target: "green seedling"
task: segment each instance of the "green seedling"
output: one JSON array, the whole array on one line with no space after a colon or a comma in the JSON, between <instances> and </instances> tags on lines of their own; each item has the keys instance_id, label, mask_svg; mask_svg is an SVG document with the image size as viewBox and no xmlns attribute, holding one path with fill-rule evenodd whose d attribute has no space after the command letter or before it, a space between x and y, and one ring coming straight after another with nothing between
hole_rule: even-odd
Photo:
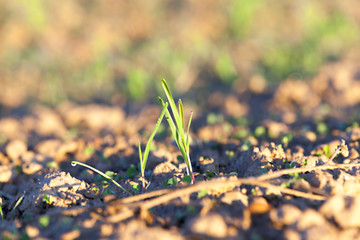
<instances>
[{"instance_id":1,"label":"green seedling","mask_svg":"<svg viewBox=\"0 0 360 240\"><path fill-rule=\"evenodd\" d=\"M131 185L131 190L134 194L138 194L140 190L140 188L139 184L135 183L136 184Z\"/></svg>"},{"instance_id":2,"label":"green seedling","mask_svg":"<svg viewBox=\"0 0 360 240\"><path fill-rule=\"evenodd\" d=\"M198 194L198 198L202 198L206 196L208 194L208 190L207 189L203 189L199 191Z\"/></svg>"},{"instance_id":3,"label":"green seedling","mask_svg":"<svg viewBox=\"0 0 360 240\"><path fill-rule=\"evenodd\" d=\"M24 198L26 192L24 190L24 192L19 198L16 202L15 205L12 210L10 215L10 219L13 220L15 213L16 208L18 207Z\"/></svg>"},{"instance_id":4,"label":"green seedling","mask_svg":"<svg viewBox=\"0 0 360 240\"><path fill-rule=\"evenodd\" d=\"M182 180L183 183L187 184L191 184L192 180L190 176L189 175L185 175Z\"/></svg>"},{"instance_id":5,"label":"green seedling","mask_svg":"<svg viewBox=\"0 0 360 240\"><path fill-rule=\"evenodd\" d=\"M49 205L51 205L53 202L53 197L51 195L47 194L46 193L43 197L42 201L43 199L43 203L44 202Z\"/></svg>"},{"instance_id":6,"label":"green seedling","mask_svg":"<svg viewBox=\"0 0 360 240\"><path fill-rule=\"evenodd\" d=\"M0 216L1 220L4 220L4 214L3 216L2 206L0 202Z\"/></svg>"},{"instance_id":7,"label":"green seedling","mask_svg":"<svg viewBox=\"0 0 360 240\"><path fill-rule=\"evenodd\" d=\"M256 128L254 132L255 136L258 137L265 136L266 132L266 128L263 126L260 126L256 127Z\"/></svg>"},{"instance_id":8,"label":"green seedling","mask_svg":"<svg viewBox=\"0 0 360 240\"><path fill-rule=\"evenodd\" d=\"M133 164L131 164L129 168L128 167L126 171L126 175L128 178L132 178L135 177L138 172L137 167Z\"/></svg>"},{"instance_id":9,"label":"green seedling","mask_svg":"<svg viewBox=\"0 0 360 240\"><path fill-rule=\"evenodd\" d=\"M124 191L127 192L122 186L110 177L104 173L84 163L83 163L76 161L72 161L71 164L74 168L76 165L80 165L89 169L97 173L107 179L114 183L115 185Z\"/></svg>"},{"instance_id":10,"label":"green seedling","mask_svg":"<svg viewBox=\"0 0 360 240\"><path fill-rule=\"evenodd\" d=\"M45 216L41 216L38 221L40 226L43 228L45 228L49 226L50 222L50 217L47 215L43 215Z\"/></svg>"},{"instance_id":11,"label":"green seedling","mask_svg":"<svg viewBox=\"0 0 360 240\"><path fill-rule=\"evenodd\" d=\"M92 147L87 147L84 149L84 153L90 155L94 153L95 151L96 150Z\"/></svg>"},{"instance_id":12,"label":"green seedling","mask_svg":"<svg viewBox=\"0 0 360 240\"><path fill-rule=\"evenodd\" d=\"M173 178L170 178L164 181L163 184L165 187L171 186L172 187L176 186L178 182L178 179L175 177L171 177Z\"/></svg>"},{"instance_id":13,"label":"green seedling","mask_svg":"<svg viewBox=\"0 0 360 240\"><path fill-rule=\"evenodd\" d=\"M303 177L300 176L299 173L292 173L294 174L289 174L292 178L291 177L288 181L281 184L281 187L287 188L289 187L296 182L302 179Z\"/></svg>"},{"instance_id":14,"label":"green seedling","mask_svg":"<svg viewBox=\"0 0 360 240\"><path fill-rule=\"evenodd\" d=\"M212 171L206 170L206 176L208 180L209 180L217 176L217 174L216 173Z\"/></svg>"},{"instance_id":15,"label":"green seedling","mask_svg":"<svg viewBox=\"0 0 360 240\"><path fill-rule=\"evenodd\" d=\"M165 115L171 130L173 138L174 138L179 149L184 159L186 165L187 173L192 179L192 183L196 182L195 181L194 176L192 169L189 151L189 131L192 118L192 112L188 121L187 130L185 134L185 123L184 118L183 107L181 99L179 99L178 104L178 109L172 96L169 88L165 79L162 79L162 86L170 105L172 111L173 117L171 116L169 111L166 107ZM167 104L159 96L159 100L163 108ZM176 120L174 122L173 118Z\"/></svg>"},{"instance_id":16,"label":"green seedling","mask_svg":"<svg viewBox=\"0 0 360 240\"><path fill-rule=\"evenodd\" d=\"M149 153L151 145L151 143L161 123L167 109L168 105L168 103L166 103L163 107L162 112L161 112L156 124L148 140L147 144L145 148L144 154L142 154L140 140L138 145L139 151L139 155L141 170L142 179L142 183L143 191L146 189L145 182L145 169L148 158Z\"/></svg>"}]
</instances>

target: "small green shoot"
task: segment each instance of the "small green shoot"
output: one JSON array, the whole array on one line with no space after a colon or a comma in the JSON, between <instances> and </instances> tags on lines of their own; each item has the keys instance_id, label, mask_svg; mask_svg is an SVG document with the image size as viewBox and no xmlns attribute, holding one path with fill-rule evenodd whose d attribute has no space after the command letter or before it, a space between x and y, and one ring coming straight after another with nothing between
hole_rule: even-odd
<instances>
[{"instance_id":1,"label":"small green shoot","mask_svg":"<svg viewBox=\"0 0 360 240\"><path fill-rule=\"evenodd\" d=\"M217 174L216 173L212 171L206 170L206 174L207 180L209 180L217 176Z\"/></svg>"},{"instance_id":2,"label":"small green shoot","mask_svg":"<svg viewBox=\"0 0 360 240\"><path fill-rule=\"evenodd\" d=\"M4 217L2 209L2 205L0 202L0 216L1 220L4 220Z\"/></svg>"},{"instance_id":3,"label":"small green shoot","mask_svg":"<svg viewBox=\"0 0 360 240\"><path fill-rule=\"evenodd\" d=\"M173 117L170 114L169 110L166 107L165 115L171 130L173 137L176 142L179 149L185 161L187 172L187 174L191 176L193 184L195 181L190 158L189 147L189 131L192 118L192 112L188 121L187 130L185 134L185 123L184 119L183 106L180 98L178 104L178 109L172 96L169 88L165 79L162 79L162 86L170 105L172 111ZM163 108L166 104L160 96L159 100Z\"/></svg>"},{"instance_id":4,"label":"small green shoot","mask_svg":"<svg viewBox=\"0 0 360 240\"><path fill-rule=\"evenodd\" d=\"M225 154L228 158L230 160L232 160L234 158L235 154L235 152L231 150L227 150L226 149Z\"/></svg>"},{"instance_id":5,"label":"small green shoot","mask_svg":"<svg viewBox=\"0 0 360 240\"><path fill-rule=\"evenodd\" d=\"M96 150L92 147L87 147L84 149L84 153L90 155L94 153L95 151Z\"/></svg>"},{"instance_id":6,"label":"small green shoot","mask_svg":"<svg viewBox=\"0 0 360 240\"><path fill-rule=\"evenodd\" d=\"M44 202L49 205L51 205L53 203L53 199L52 195L46 194L43 196L43 200L42 198L43 202Z\"/></svg>"},{"instance_id":7,"label":"small green shoot","mask_svg":"<svg viewBox=\"0 0 360 240\"><path fill-rule=\"evenodd\" d=\"M99 192L99 188L97 187L93 187L92 190L95 194L98 194Z\"/></svg>"},{"instance_id":8,"label":"small green shoot","mask_svg":"<svg viewBox=\"0 0 360 240\"><path fill-rule=\"evenodd\" d=\"M306 166L308 161L307 159L303 159L303 165Z\"/></svg>"},{"instance_id":9,"label":"small green shoot","mask_svg":"<svg viewBox=\"0 0 360 240\"><path fill-rule=\"evenodd\" d=\"M179 180L175 177L171 177L173 178L170 178L164 181L163 184L165 187L169 187L169 186L173 187L177 185L178 181Z\"/></svg>"},{"instance_id":10,"label":"small green shoot","mask_svg":"<svg viewBox=\"0 0 360 240\"><path fill-rule=\"evenodd\" d=\"M190 184L192 181L191 177L189 175L185 175L182 180L182 182L186 184Z\"/></svg>"},{"instance_id":11,"label":"small green shoot","mask_svg":"<svg viewBox=\"0 0 360 240\"><path fill-rule=\"evenodd\" d=\"M293 177L288 180L288 181L281 184L281 187L287 188L289 187L296 182L300 180L301 180L302 176L301 178L300 175L298 173L294 173L292 174L288 174Z\"/></svg>"},{"instance_id":12,"label":"small green shoot","mask_svg":"<svg viewBox=\"0 0 360 240\"><path fill-rule=\"evenodd\" d=\"M133 164L129 165L131 166L126 170L126 175L128 178L132 178L135 177L138 171L137 172L137 167Z\"/></svg>"},{"instance_id":13,"label":"small green shoot","mask_svg":"<svg viewBox=\"0 0 360 240\"><path fill-rule=\"evenodd\" d=\"M156 124L148 140L147 144L145 148L144 154L142 154L141 146L140 141L138 145L139 151L139 155L141 170L142 179L142 183L143 191L145 190L145 169L148 158L149 153L151 145L151 143L161 123L167 109L168 105L168 103L166 103L163 107L162 112L161 112Z\"/></svg>"},{"instance_id":14,"label":"small green shoot","mask_svg":"<svg viewBox=\"0 0 360 240\"><path fill-rule=\"evenodd\" d=\"M134 194L138 194L140 190L140 188L139 184L136 183L136 184L131 185L131 190L133 193Z\"/></svg>"},{"instance_id":15,"label":"small green shoot","mask_svg":"<svg viewBox=\"0 0 360 240\"><path fill-rule=\"evenodd\" d=\"M266 128L263 126L260 126L256 127L256 128L254 132L255 136L258 137L265 136L266 132Z\"/></svg>"},{"instance_id":16,"label":"small green shoot","mask_svg":"<svg viewBox=\"0 0 360 240\"><path fill-rule=\"evenodd\" d=\"M103 194L106 195L110 195L115 194L114 191L110 190L112 189L107 188L105 190L104 188Z\"/></svg>"},{"instance_id":17,"label":"small green shoot","mask_svg":"<svg viewBox=\"0 0 360 240\"><path fill-rule=\"evenodd\" d=\"M84 163L83 163L76 161L72 161L71 164L74 168L77 164L87 168L97 173L107 179L111 181L118 187L124 191L127 192L122 186L110 177L104 173Z\"/></svg>"},{"instance_id":18,"label":"small green shoot","mask_svg":"<svg viewBox=\"0 0 360 240\"><path fill-rule=\"evenodd\" d=\"M318 133L326 135L329 131L329 129L327 125L325 124L327 123L321 122L317 124L317 129Z\"/></svg>"},{"instance_id":19,"label":"small green shoot","mask_svg":"<svg viewBox=\"0 0 360 240\"><path fill-rule=\"evenodd\" d=\"M19 198L16 202L16 203L11 212L10 219L12 220L14 217L16 208L19 206L23 199L24 199L25 195L26 192L24 190L24 192Z\"/></svg>"},{"instance_id":20,"label":"small green shoot","mask_svg":"<svg viewBox=\"0 0 360 240\"><path fill-rule=\"evenodd\" d=\"M39 225L43 228L45 228L49 226L50 222L50 217L47 215L43 215L45 216L40 217L38 221L39 221Z\"/></svg>"},{"instance_id":21,"label":"small green shoot","mask_svg":"<svg viewBox=\"0 0 360 240\"><path fill-rule=\"evenodd\" d=\"M327 144L323 146L323 150L326 157L327 156L329 159L331 157L330 148L331 147Z\"/></svg>"},{"instance_id":22,"label":"small green shoot","mask_svg":"<svg viewBox=\"0 0 360 240\"><path fill-rule=\"evenodd\" d=\"M198 198L202 198L206 196L208 192L208 190L204 189L202 191L201 189L198 193Z\"/></svg>"}]
</instances>

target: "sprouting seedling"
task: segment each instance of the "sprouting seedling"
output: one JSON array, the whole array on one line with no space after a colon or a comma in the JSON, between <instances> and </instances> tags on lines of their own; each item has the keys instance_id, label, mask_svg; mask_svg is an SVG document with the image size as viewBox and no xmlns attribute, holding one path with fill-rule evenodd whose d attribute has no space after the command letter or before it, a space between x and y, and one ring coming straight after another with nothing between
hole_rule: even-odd
<instances>
[{"instance_id":1,"label":"sprouting seedling","mask_svg":"<svg viewBox=\"0 0 360 240\"><path fill-rule=\"evenodd\" d=\"M3 216L2 205L0 201L0 216L1 220L4 220L4 214Z\"/></svg>"},{"instance_id":2,"label":"sprouting seedling","mask_svg":"<svg viewBox=\"0 0 360 240\"><path fill-rule=\"evenodd\" d=\"M10 216L11 221L14 217L16 208L18 207L23 200L25 196L26 191L23 192L23 193L16 202L15 205L12 210Z\"/></svg>"},{"instance_id":3,"label":"sprouting seedling","mask_svg":"<svg viewBox=\"0 0 360 240\"><path fill-rule=\"evenodd\" d=\"M192 118L192 111L189 119L186 134L185 131L185 123L184 119L183 106L180 98L178 104L178 110L174 100L172 96L169 88L165 79L162 79L162 86L170 105L173 114L172 118L168 109L166 109L165 116L168 122L170 129L180 151L184 159L186 166L187 174L191 176L192 182L193 183L195 182L194 175L192 169L190 158L189 149L189 131ZM158 99L163 107L167 104L165 103L160 96ZM173 116L175 120L174 123Z\"/></svg>"},{"instance_id":4,"label":"sprouting seedling","mask_svg":"<svg viewBox=\"0 0 360 240\"><path fill-rule=\"evenodd\" d=\"M151 143L161 123L168 106L168 103L166 103L163 107L162 112L161 112L156 124L148 140L147 144L145 148L144 154L142 154L140 140L138 145L139 151L139 155L141 170L142 179L142 183L143 191L145 190L145 169L148 158L149 153L150 149Z\"/></svg>"},{"instance_id":5,"label":"sprouting seedling","mask_svg":"<svg viewBox=\"0 0 360 240\"><path fill-rule=\"evenodd\" d=\"M77 164L87 168L97 173L107 179L114 183L115 185L124 191L127 192L122 186L113 179L104 173L99 170L84 163L83 163L76 161L72 161L71 164L74 168Z\"/></svg>"}]
</instances>

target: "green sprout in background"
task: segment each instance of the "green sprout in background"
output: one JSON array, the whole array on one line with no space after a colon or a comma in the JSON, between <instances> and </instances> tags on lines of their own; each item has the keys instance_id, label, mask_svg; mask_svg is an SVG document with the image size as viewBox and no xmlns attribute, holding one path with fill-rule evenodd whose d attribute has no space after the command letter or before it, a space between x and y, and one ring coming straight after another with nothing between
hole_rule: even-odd
<instances>
[{"instance_id":1,"label":"green sprout in background","mask_svg":"<svg viewBox=\"0 0 360 240\"><path fill-rule=\"evenodd\" d=\"M167 109L168 105L168 103L166 103L163 107L162 112L161 112L156 124L156 125L148 140L147 144L145 148L144 154L142 154L141 145L139 140L139 144L138 146L139 150L139 155L141 170L142 180L142 184L143 190L144 192L146 188L145 183L145 169L148 158L149 153L150 149L151 143L161 123Z\"/></svg>"},{"instance_id":2,"label":"green sprout in background","mask_svg":"<svg viewBox=\"0 0 360 240\"><path fill-rule=\"evenodd\" d=\"M189 149L189 130L192 118L192 112L188 122L187 128L187 132L185 134L185 123L184 119L183 106L180 98L178 104L178 110L174 100L172 96L169 88L165 79L162 79L162 86L170 105L173 115L173 117L170 114L169 110L166 108L165 116L167 120L174 139L184 159L186 166L187 174L191 176L192 182L193 183L195 182L194 175L192 169L190 158ZM160 96L159 98L160 103L163 107L167 105ZM174 116L175 122L173 121Z\"/></svg>"}]
</instances>

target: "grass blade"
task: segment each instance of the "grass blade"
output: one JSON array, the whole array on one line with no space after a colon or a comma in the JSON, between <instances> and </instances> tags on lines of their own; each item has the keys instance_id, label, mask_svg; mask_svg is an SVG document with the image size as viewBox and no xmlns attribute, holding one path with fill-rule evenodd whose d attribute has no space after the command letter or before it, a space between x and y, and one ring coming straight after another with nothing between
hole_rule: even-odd
<instances>
[{"instance_id":1,"label":"grass blade","mask_svg":"<svg viewBox=\"0 0 360 240\"><path fill-rule=\"evenodd\" d=\"M189 151L189 137L190 139L189 135L190 127L192 119L193 113L194 112L191 112L190 117L188 123L186 135L186 149L188 153Z\"/></svg>"},{"instance_id":2,"label":"grass blade","mask_svg":"<svg viewBox=\"0 0 360 240\"><path fill-rule=\"evenodd\" d=\"M12 210L10 215L10 219L13 220L16 208L18 207L23 200L25 196L25 192L26 194L25 190L23 193L18 200L17 200L15 205Z\"/></svg>"},{"instance_id":3,"label":"grass blade","mask_svg":"<svg viewBox=\"0 0 360 240\"><path fill-rule=\"evenodd\" d=\"M139 139L138 146L139 156L141 169L142 175L144 175L143 160L142 156L141 145L140 141Z\"/></svg>"},{"instance_id":4,"label":"grass blade","mask_svg":"<svg viewBox=\"0 0 360 240\"><path fill-rule=\"evenodd\" d=\"M154 128L152 133L149 138L147 144L145 148L144 155L142 158L141 163L142 161L141 168L142 173L144 176L144 172L148 156L150 149L151 143L159 127L166 112L167 111L168 103L164 103L166 104L164 105L161 113L157 121L155 128Z\"/></svg>"},{"instance_id":5,"label":"grass blade","mask_svg":"<svg viewBox=\"0 0 360 240\"><path fill-rule=\"evenodd\" d=\"M0 205L0 216L1 220L5 220L4 219L1 203Z\"/></svg>"},{"instance_id":6,"label":"grass blade","mask_svg":"<svg viewBox=\"0 0 360 240\"><path fill-rule=\"evenodd\" d=\"M166 109L165 116L167 120L171 131L174 139L177 143L178 146L180 144L177 141L176 134L176 130L177 132L175 124L172 118L168 109ZM160 97L158 97L159 100L161 105L162 105L163 108L165 104L162 98Z\"/></svg>"},{"instance_id":7,"label":"grass blade","mask_svg":"<svg viewBox=\"0 0 360 240\"><path fill-rule=\"evenodd\" d=\"M165 79L162 79L162 85L168 100L175 120L176 125L179 131L181 139L182 138L184 138L184 133L178 110L176 106L175 102L169 89L167 83Z\"/></svg>"},{"instance_id":8,"label":"grass blade","mask_svg":"<svg viewBox=\"0 0 360 240\"><path fill-rule=\"evenodd\" d=\"M99 170L88 165L87 164L76 161L72 161L71 164L72 166L76 166L77 164L87 168L97 173L107 179L114 183L114 184L124 191L127 192L122 186L110 177L108 176L104 173Z\"/></svg>"},{"instance_id":9,"label":"grass blade","mask_svg":"<svg viewBox=\"0 0 360 240\"><path fill-rule=\"evenodd\" d=\"M178 102L179 110L179 115L183 130L184 128L185 130L185 123L184 119L183 106L181 99L180 98Z\"/></svg>"}]
</instances>

